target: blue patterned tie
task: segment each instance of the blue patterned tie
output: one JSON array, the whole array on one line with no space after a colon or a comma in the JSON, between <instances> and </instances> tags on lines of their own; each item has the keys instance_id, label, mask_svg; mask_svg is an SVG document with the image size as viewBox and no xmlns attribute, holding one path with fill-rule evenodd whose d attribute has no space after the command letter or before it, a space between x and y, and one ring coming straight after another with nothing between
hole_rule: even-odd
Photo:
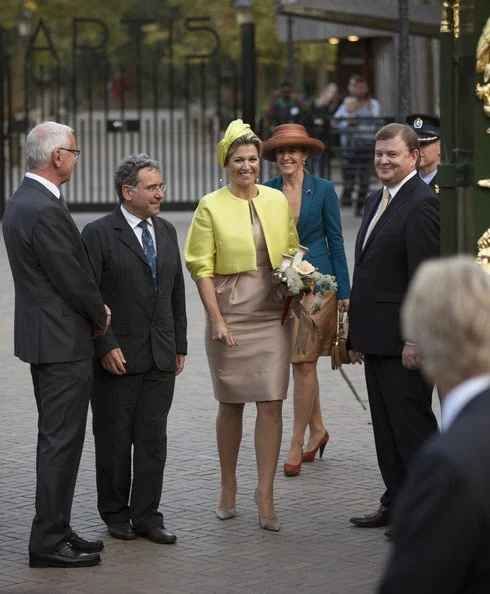
<instances>
[{"instance_id":1,"label":"blue patterned tie","mask_svg":"<svg viewBox=\"0 0 490 594\"><path fill-rule=\"evenodd\" d=\"M157 267L156 254L153 240L150 232L148 228L148 224L146 220L142 220L138 225L142 230L142 243L144 252L151 269L153 281L156 290L158 285L157 280Z\"/></svg>"}]
</instances>

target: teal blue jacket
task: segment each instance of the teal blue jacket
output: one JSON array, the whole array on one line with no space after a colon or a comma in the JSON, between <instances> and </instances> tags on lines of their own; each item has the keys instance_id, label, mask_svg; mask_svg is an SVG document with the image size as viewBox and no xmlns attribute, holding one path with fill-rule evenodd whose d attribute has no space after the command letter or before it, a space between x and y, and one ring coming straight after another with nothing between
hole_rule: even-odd
<instances>
[{"instance_id":1,"label":"teal blue jacket","mask_svg":"<svg viewBox=\"0 0 490 594\"><path fill-rule=\"evenodd\" d=\"M339 202L332 182L309 174L305 172L302 193L302 202L297 227L300 244L310 249L305 258L319 269L320 273L335 275L338 285L338 298L343 299L349 298L350 290L349 276L344 246L340 215ZM283 185L282 177L280 176L263 184L282 191Z\"/></svg>"}]
</instances>

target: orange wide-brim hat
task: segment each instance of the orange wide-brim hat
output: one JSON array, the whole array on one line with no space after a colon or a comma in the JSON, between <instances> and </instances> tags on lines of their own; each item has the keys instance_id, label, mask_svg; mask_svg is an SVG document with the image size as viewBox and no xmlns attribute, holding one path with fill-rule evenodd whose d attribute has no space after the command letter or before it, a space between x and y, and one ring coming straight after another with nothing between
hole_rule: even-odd
<instances>
[{"instance_id":1,"label":"orange wide-brim hat","mask_svg":"<svg viewBox=\"0 0 490 594\"><path fill-rule=\"evenodd\" d=\"M291 147L299 147L305 150L308 154L309 158L313 158L322 154L325 148L325 144L321 141L309 136L304 126L296 124L285 124L277 126L274 130L272 137L263 142L262 147L262 157L267 160L272 161L276 161L276 150L280 148Z\"/></svg>"}]
</instances>

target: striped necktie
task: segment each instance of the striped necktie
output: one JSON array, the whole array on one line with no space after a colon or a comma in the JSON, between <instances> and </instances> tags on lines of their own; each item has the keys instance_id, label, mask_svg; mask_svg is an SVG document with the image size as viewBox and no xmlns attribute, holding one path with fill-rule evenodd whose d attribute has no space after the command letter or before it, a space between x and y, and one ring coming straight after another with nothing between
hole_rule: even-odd
<instances>
[{"instance_id":1,"label":"striped necktie","mask_svg":"<svg viewBox=\"0 0 490 594\"><path fill-rule=\"evenodd\" d=\"M156 253L154 243L150 232L148 228L148 224L146 220L142 220L138 225L142 230L142 240L143 250L150 267L152 275L154 286L156 290L158 286L157 275L157 264Z\"/></svg>"}]
</instances>

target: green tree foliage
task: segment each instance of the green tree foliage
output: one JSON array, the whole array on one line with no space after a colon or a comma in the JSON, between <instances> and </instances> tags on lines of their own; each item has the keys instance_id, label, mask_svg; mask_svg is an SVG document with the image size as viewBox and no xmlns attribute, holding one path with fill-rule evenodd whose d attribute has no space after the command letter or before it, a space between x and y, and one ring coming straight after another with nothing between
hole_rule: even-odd
<instances>
[{"instance_id":1,"label":"green tree foliage","mask_svg":"<svg viewBox=\"0 0 490 594\"><path fill-rule=\"evenodd\" d=\"M195 21L186 27L186 19L209 18L211 27L215 28L221 39L221 53L227 59L237 61L240 55L240 35L233 1L213 0L139 0L86 0L79 2L68 0L3 0L0 4L0 21L5 30L14 30L17 16L26 10L32 17L34 27L40 18L47 27L61 57L66 58L71 51L73 32L73 18L100 19L106 24L110 33L109 52L114 55L129 48L137 34L135 25L121 25L121 19L148 21L141 26L143 44L147 47L159 50L164 59L172 36L173 57L176 63L183 62L188 54L206 54L214 49L216 42L212 34L189 29L200 25ZM257 59L262 64L276 64L284 60L284 44L277 40L275 17L275 0L254 0L253 6L256 28ZM78 38L80 43L92 46L99 44L102 29L94 22L78 23ZM169 20L173 21L172 33L169 32Z\"/></svg>"}]
</instances>

